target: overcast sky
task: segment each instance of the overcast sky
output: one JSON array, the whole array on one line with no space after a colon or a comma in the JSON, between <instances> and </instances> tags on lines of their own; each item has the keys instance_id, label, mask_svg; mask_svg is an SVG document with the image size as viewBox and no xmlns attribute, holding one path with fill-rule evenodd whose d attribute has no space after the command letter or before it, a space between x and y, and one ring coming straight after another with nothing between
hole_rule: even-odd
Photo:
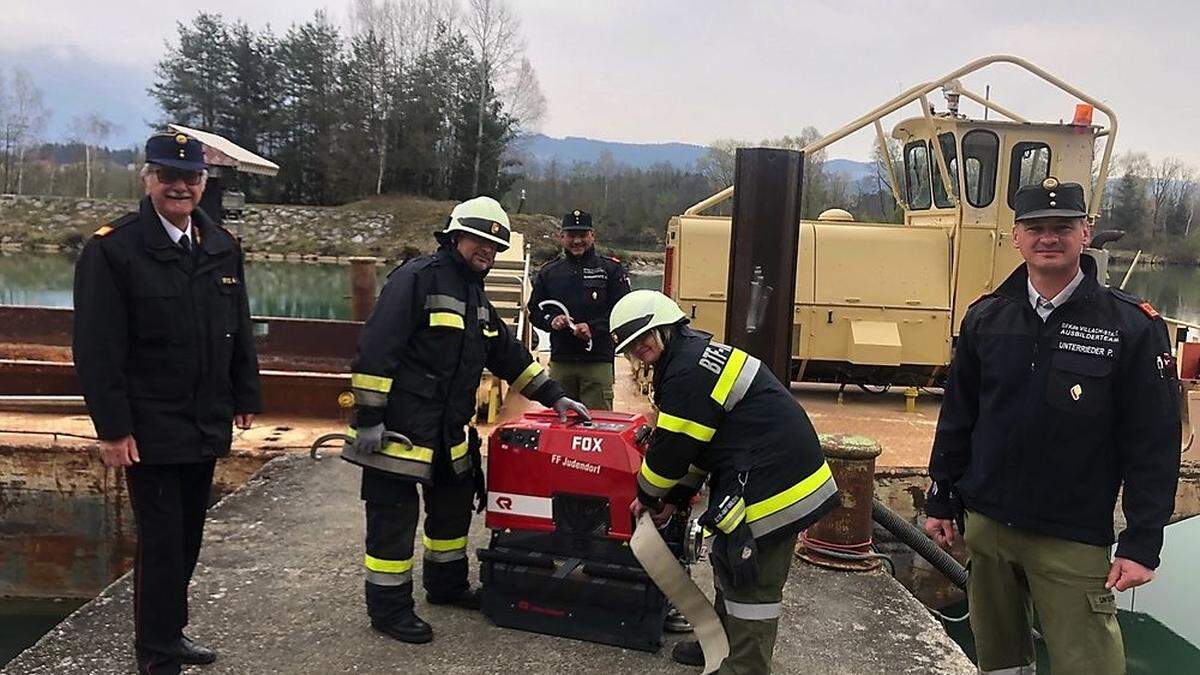
<instances>
[{"instance_id":1,"label":"overcast sky","mask_svg":"<svg viewBox=\"0 0 1200 675\"><path fill-rule=\"evenodd\" d=\"M828 133L908 86L942 75L971 59L994 52L1021 55L1112 105L1121 119L1117 150L1140 149L1157 158L1173 154L1200 168L1200 36L1200 3L1193 0L1104 2L1039 1L965 2L961 0L785 2L514 0L548 105L542 132L632 142L680 141L701 144L726 136L754 140L798 132L808 124ZM175 0L2 0L0 68L20 64L33 74L54 113L52 134L63 135L72 116L95 110L122 124L121 142L143 138L157 112L145 93L165 40L174 37L176 21L190 21L198 9L240 18L256 28L270 23L278 33L323 7L337 23L345 20L345 1ZM1029 116L1055 120L1073 115L1073 101L1005 66L994 66L966 83L981 92L990 83L994 99ZM867 159L872 135L863 133L831 147L829 156ZM942 108L940 94L931 101Z\"/></svg>"}]
</instances>

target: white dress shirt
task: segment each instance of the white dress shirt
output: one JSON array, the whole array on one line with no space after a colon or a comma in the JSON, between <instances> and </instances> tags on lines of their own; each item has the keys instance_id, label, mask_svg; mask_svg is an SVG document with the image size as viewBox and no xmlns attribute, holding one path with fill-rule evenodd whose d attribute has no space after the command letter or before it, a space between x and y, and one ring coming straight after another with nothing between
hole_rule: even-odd
<instances>
[{"instance_id":1,"label":"white dress shirt","mask_svg":"<svg viewBox=\"0 0 1200 675\"><path fill-rule=\"evenodd\" d=\"M1083 280L1084 276L1081 268L1072 280L1066 287L1053 298L1049 300L1044 299L1034 287L1031 281L1027 279L1027 288L1030 302L1041 319L1045 321L1053 310L1066 302L1071 296Z\"/></svg>"}]
</instances>

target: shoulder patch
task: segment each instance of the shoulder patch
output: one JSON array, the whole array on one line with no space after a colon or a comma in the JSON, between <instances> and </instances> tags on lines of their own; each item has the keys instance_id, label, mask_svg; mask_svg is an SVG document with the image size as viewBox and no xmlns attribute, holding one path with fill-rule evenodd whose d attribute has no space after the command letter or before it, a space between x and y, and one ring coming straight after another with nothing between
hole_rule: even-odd
<instances>
[{"instance_id":1,"label":"shoulder patch","mask_svg":"<svg viewBox=\"0 0 1200 675\"><path fill-rule=\"evenodd\" d=\"M137 220L139 214L135 212L131 212L107 224L103 225L94 232L93 236L97 238L102 238L110 234L117 229L121 227Z\"/></svg>"},{"instance_id":2,"label":"shoulder patch","mask_svg":"<svg viewBox=\"0 0 1200 675\"><path fill-rule=\"evenodd\" d=\"M622 261L618 258L614 256L607 256L608 259L612 261L617 263L621 263Z\"/></svg>"},{"instance_id":3,"label":"shoulder patch","mask_svg":"<svg viewBox=\"0 0 1200 675\"><path fill-rule=\"evenodd\" d=\"M1159 318L1159 314L1148 301L1143 301L1138 304L1139 309L1148 317L1151 319L1155 319Z\"/></svg>"}]
</instances>

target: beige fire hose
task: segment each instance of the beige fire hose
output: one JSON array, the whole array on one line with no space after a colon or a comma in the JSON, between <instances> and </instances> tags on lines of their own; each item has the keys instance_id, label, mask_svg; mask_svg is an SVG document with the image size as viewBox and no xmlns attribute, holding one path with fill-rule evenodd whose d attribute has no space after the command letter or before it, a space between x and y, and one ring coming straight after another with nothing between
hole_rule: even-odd
<instances>
[{"instance_id":1,"label":"beige fire hose","mask_svg":"<svg viewBox=\"0 0 1200 675\"><path fill-rule=\"evenodd\" d=\"M632 552L658 587L691 624L705 656L704 674L715 672L729 653L729 646L724 629L712 605L668 548L648 512L640 516L630 542Z\"/></svg>"}]
</instances>

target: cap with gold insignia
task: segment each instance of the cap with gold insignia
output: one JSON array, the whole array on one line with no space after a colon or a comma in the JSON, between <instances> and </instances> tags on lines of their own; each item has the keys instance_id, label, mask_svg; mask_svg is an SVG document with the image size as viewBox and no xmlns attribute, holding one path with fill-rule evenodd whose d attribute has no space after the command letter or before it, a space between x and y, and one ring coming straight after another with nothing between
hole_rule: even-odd
<instances>
[{"instance_id":1,"label":"cap with gold insignia","mask_svg":"<svg viewBox=\"0 0 1200 675\"><path fill-rule=\"evenodd\" d=\"M206 168L203 151L203 145L197 140L181 133L164 133L155 135L149 138L145 146L146 162L152 164L160 165L186 171L200 171Z\"/></svg>"},{"instance_id":2,"label":"cap with gold insignia","mask_svg":"<svg viewBox=\"0 0 1200 675\"><path fill-rule=\"evenodd\" d=\"M584 231L593 229L592 218L589 213L576 209L564 215L562 219L561 229L565 231Z\"/></svg>"},{"instance_id":3,"label":"cap with gold insignia","mask_svg":"<svg viewBox=\"0 0 1200 675\"><path fill-rule=\"evenodd\" d=\"M1083 187L1077 183L1061 183L1054 177L1048 177L1039 184L1022 186L1016 193L1013 200L1016 221L1051 217L1072 218L1087 217L1087 208Z\"/></svg>"}]
</instances>

